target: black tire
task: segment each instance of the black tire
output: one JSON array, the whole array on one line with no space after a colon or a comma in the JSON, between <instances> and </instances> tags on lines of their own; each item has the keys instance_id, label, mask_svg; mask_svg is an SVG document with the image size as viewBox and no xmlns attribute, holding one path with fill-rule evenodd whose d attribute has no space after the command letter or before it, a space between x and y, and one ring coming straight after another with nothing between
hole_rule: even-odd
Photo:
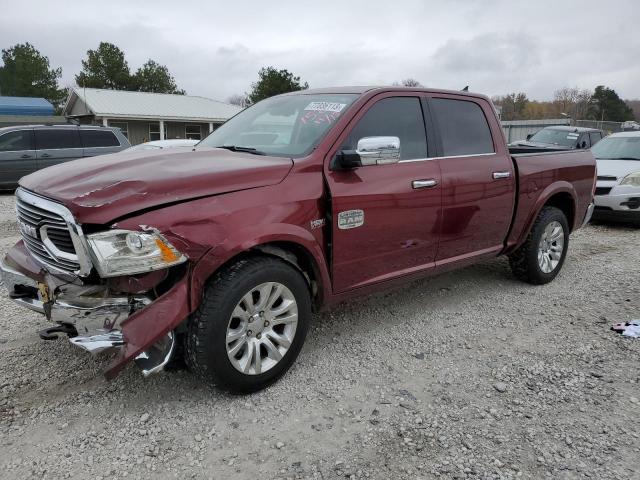
<instances>
[{"instance_id":1,"label":"black tire","mask_svg":"<svg viewBox=\"0 0 640 480\"><path fill-rule=\"evenodd\" d=\"M515 276L519 279L526 282L537 285L545 284L551 282L557 275L563 266L569 246L569 228L567 219L565 215L562 211L555 207L547 206L541 210L530 231L525 241L516 251L509 255L509 260L510 266ZM564 234L564 247L557 265L551 272L547 273L542 270L538 261L538 251L541 238L547 226L554 221L559 222L563 228Z\"/></svg>"},{"instance_id":2,"label":"black tire","mask_svg":"<svg viewBox=\"0 0 640 480\"><path fill-rule=\"evenodd\" d=\"M185 343L185 358L189 369L222 389L235 393L251 393L262 389L273 383L287 371L296 359L303 345L311 317L311 303L308 285L302 274L292 266L281 260L270 257L251 257L242 259L218 272L207 284L200 307L189 318ZM286 286L295 298L298 310L298 321L294 336L288 350L279 362L264 373L251 375L242 373L233 366L227 354L226 335L232 313L244 295L264 282L278 282Z\"/></svg>"}]
</instances>

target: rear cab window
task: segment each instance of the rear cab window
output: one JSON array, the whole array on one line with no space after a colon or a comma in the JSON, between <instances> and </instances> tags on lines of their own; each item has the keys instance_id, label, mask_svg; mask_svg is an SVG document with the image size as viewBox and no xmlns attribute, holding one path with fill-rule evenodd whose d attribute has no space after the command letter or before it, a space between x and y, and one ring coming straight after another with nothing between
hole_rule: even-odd
<instances>
[{"instance_id":1,"label":"rear cab window","mask_svg":"<svg viewBox=\"0 0 640 480\"><path fill-rule=\"evenodd\" d=\"M83 147L86 148L113 147L121 146L114 133L110 130L104 130L80 129L80 136Z\"/></svg>"},{"instance_id":2,"label":"rear cab window","mask_svg":"<svg viewBox=\"0 0 640 480\"><path fill-rule=\"evenodd\" d=\"M29 150L34 150L33 139L33 130L29 129L12 131L0 135L0 152L5 152Z\"/></svg>"},{"instance_id":3,"label":"rear cab window","mask_svg":"<svg viewBox=\"0 0 640 480\"><path fill-rule=\"evenodd\" d=\"M67 128L45 129L36 129L35 132L36 147L38 150L57 149L81 148L80 141L77 128Z\"/></svg>"},{"instance_id":4,"label":"rear cab window","mask_svg":"<svg viewBox=\"0 0 640 480\"><path fill-rule=\"evenodd\" d=\"M457 156L490 154L495 153L493 140L488 122L483 110L478 104L472 101L443 98L432 98L429 102L431 110L435 118L435 122L439 128L442 147L442 156Z\"/></svg>"}]
</instances>

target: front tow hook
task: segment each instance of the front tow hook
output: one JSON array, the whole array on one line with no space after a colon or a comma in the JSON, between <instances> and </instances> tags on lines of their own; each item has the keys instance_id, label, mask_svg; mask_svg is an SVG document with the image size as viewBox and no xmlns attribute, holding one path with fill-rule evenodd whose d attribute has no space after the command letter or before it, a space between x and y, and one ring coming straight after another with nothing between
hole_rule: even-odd
<instances>
[{"instance_id":1,"label":"front tow hook","mask_svg":"<svg viewBox=\"0 0 640 480\"><path fill-rule=\"evenodd\" d=\"M56 334L59 333L66 334L70 338L77 337L78 333L76 329L73 325L69 324L60 324L55 326L44 329L38 332L41 339L46 340L55 340L59 338Z\"/></svg>"}]
</instances>

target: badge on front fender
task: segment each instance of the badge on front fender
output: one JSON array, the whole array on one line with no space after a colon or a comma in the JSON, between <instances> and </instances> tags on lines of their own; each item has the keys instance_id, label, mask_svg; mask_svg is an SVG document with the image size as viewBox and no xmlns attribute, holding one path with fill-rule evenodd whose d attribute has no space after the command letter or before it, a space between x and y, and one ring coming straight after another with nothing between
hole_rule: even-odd
<instances>
[{"instance_id":1,"label":"badge on front fender","mask_svg":"<svg viewBox=\"0 0 640 480\"><path fill-rule=\"evenodd\" d=\"M343 230L355 228L362 226L364 223L364 210L351 210L340 212L338 215L338 228Z\"/></svg>"}]
</instances>

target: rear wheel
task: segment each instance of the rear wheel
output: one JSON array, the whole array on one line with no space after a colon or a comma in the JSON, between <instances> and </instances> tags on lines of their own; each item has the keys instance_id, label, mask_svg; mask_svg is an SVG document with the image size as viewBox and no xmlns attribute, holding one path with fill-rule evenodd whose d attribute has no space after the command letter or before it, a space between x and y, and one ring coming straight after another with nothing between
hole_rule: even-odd
<instances>
[{"instance_id":1,"label":"rear wheel","mask_svg":"<svg viewBox=\"0 0 640 480\"><path fill-rule=\"evenodd\" d=\"M569 239L569 227L566 217L562 211L557 208L548 206L543 208L539 214L526 240L509 258L511 268L515 276L524 281L534 284L544 284L553 280L561 269L566 256Z\"/></svg>"},{"instance_id":2,"label":"rear wheel","mask_svg":"<svg viewBox=\"0 0 640 480\"><path fill-rule=\"evenodd\" d=\"M257 257L242 260L218 273L208 285L201 305L189 321L185 346L187 362L190 368L226 390L241 393L249 393L266 387L285 373L295 360L303 344L307 332L311 311L310 295L306 281L299 271L283 261L267 257Z\"/></svg>"}]
</instances>

